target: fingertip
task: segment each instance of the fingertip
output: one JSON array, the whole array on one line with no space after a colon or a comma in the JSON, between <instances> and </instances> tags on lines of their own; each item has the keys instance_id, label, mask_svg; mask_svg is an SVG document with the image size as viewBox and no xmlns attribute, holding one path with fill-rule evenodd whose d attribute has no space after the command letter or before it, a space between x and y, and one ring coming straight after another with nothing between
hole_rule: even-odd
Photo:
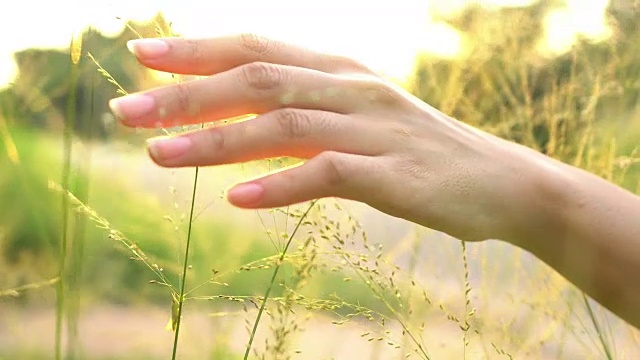
<instances>
[{"instance_id":1,"label":"fingertip","mask_svg":"<svg viewBox=\"0 0 640 360\"><path fill-rule=\"evenodd\" d=\"M137 124L137 120L145 116L152 114L156 107L156 101L153 96L145 94L132 94L125 96L111 99L108 104L112 112L121 123L128 126L133 126Z\"/></svg>"},{"instance_id":2,"label":"fingertip","mask_svg":"<svg viewBox=\"0 0 640 360\"><path fill-rule=\"evenodd\" d=\"M124 118L123 112L121 111L118 98L114 98L110 100L109 99L108 106L112 113L116 118L117 120L122 121Z\"/></svg>"},{"instance_id":3,"label":"fingertip","mask_svg":"<svg viewBox=\"0 0 640 360\"><path fill-rule=\"evenodd\" d=\"M152 138L147 140L147 150L151 158L158 164L164 166L170 166L179 163L182 158L190 151L193 146L192 140L187 136L177 136L173 137L169 136L159 136L161 137Z\"/></svg>"},{"instance_id":4,"label":"fingertip","mask_svg":"<svg viewBox=\"0 0 640 360\"><path fill-rule=\"evenodd\" d=\"M141 60L153 60L165 56L169 52L170 48L168 42L158 38L145 38L143 39L139 39L129 40L126 45L128 50L136 57Z\"/></svg>"},{"instance_id":5,"label":"fingertip","mask_svg":"<svg viewBox=\"0 0 640 360\"><path fill-rule=\"evenodd\" d=\"M230 203L236 206L244 208L250 208L257 207L260 202L263 198L264 192L264 188L261 184L257 183L247 183L241 184L235 186L228 191L227 196Z\"/></svg>"}]
</instances>

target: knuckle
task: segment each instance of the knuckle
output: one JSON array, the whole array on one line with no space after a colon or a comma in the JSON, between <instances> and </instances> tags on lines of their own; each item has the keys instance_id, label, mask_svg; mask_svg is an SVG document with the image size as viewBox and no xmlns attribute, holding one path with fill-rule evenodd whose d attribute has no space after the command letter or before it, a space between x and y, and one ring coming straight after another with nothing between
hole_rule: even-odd
<instances>
[{"instance_id":1,"label":"knuckle","mask_svg":"<svg viewBox=\"0 0 640 360\"><path fill-rule=\"evenodd\" d=\"M357 89L368 104L374 104L386 107L395 107L401 105L401 96L392 86L382 79L375 77L368 77L365 79L360 79Z\"/></svg>"},{"instance_id":2,"label":"knuckle","mask_svg":"<svg viewBox=\"0 0 640 360\"><path fill-rule=\"evenodd\" d=\"M323 177L329 187L337 187L344 186L349 179L350 167L345 158L341 157L339 153L327 151L320 154L317 159L319 162Z\"/></svg>"},{"instance_id":3,"label":"knuckle","mask_svg":"<svg viewBox=\"0 0 640 360\"><path fill-rule=\"evenodd\" d=\"M308 137L312 130L312 121L310 114L303 111L291 109L282 109L284 110L277 111L275 115L276 119L281 130L285 137L291 139L298 139Z\"/></svg>"},{"instance_id":4,"label":"knuckle","mask_svg":"<svg viewBox=\"0 0 640 360\"><path fill-rule=\"evenodd\" d=\"M202 50L200 41L193 39L185 39L184 42L185 46L189 55L190 60L196 63L201 63L205 61L203 52Z\"/></svg>"},{"instance_id":5,"label":"knuckle","mask_svg":"<svg viewBox=\"0 0 640 360\"><path fill-rule=\"evenodd\" d=\"M279 43L276 41L263 36L258 35L254 33L244 33L239 35L239 43L242 48L246 50L259 56L264 56L269 55L275 52L279 46Z\"/></svg>"},{"instance_id":6,"label":"knuckle","mask_svg":"<svg viewBox=\"0 0 640 360\"><path fill-rule=\"evenodd\" d=\"M215 154L223 150L224 146L224 139L223 134L220 128L216 127L212 127L207 129L202 132L203 137L204 151L209 154Z\"/></svg>"},{"instance_id":7,"label":"knuckle","mask_svg":"<svg viewBox=\"0 0 640 360\"><path fill-rule=\"evenodd\" d=\"M399 174L408 176L410 178L423 180L428 177L429 169L424 162L420 159L416 157L412 156L402 156L395 159L393 163L393 172Z\"/></svg>"},{"instance_id":8,"label":"knuckle","mask_svg":"<svg viewBox=\"0 0 640 360\"><path fill-rule=\"evenodd\" d=\"M192 99L190 86L185 83L177 83L171 87L172 91L172 98L176 108L178 112L192 114L190 113L196 112Z\"/></svg>"},{"instance_id":9,"label":"knuckle","mask_svg":"<svg viewBox=\"0 0 640 360\"><path fill-rule=\"evenodd\" d=\"M405 124L394 123L388 125L388 131L391 136L392 137L397 140L404 142L418 137L414 128Z\"/></svg>"},{"instance_id":10,"label":"knuckle","mask_svg":"<svg viewBox=\"0 0 640 360\"><path fill-rule=\"evenodd\" d=\"M241 66L241 75L245 83L249 85L252 88L260 90L266 90L279 87L285 83L285 73L284 68L276 65L263 62L254 62Z\"/></svg>"},{"instance_id":11,"label":"knuckle","mask_svg":"<svg viewBox=\"0 0 640 360\"><path fill-rule=\"evenodd\" d=\"M358 61L352 58L340 55L331 55L327 57L327 61L331 63L333 68L338 72L370 73L370 71L365 65Z\"/></svg>"}]
</instances>

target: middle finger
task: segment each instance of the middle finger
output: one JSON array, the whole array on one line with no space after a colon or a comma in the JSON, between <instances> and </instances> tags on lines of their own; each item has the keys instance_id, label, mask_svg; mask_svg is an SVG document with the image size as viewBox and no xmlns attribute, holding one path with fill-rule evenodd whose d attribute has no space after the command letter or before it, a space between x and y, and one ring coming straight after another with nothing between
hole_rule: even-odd
<instances>
[{"instance_id":1,"label":"middle finger","mask_svg":"<svg viewBox=\"0 0 640 360\"><path fill-rule=\"evenodd\" d=\"M159 127L168 127L214 121L249 114L260 114L286 107L327 111L343 114L355 113L380 100L385 104L390 97L389 93L379 80L372 78L352 78L303 68L265 63L250 63L210 77L180 84L170 85L112 100L109 105L124 125L148 128Z\"/></svg>"}]
</instances>

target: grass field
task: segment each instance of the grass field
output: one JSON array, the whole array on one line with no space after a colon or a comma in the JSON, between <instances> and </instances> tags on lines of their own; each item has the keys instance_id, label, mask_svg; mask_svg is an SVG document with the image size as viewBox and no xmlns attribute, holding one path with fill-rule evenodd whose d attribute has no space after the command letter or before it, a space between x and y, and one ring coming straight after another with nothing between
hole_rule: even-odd
<instances>
[{"instance_id":1,"label":"grass field","mask_svg":"<svg viewBox=\"0 0 640 360\"><path fill-rule=\"evenodd\" d=\"M640 333L589 299L550 268L526 252L497 241L465 243L350 201L327 199L279 209L255 211L235 209L224 200L224 190L242 180L285 166L289 158L213 168L169 170L154 166L142 149L144 139L157 133L114 129L103 107L117 89L134 91L126 85L137 71L130 64L117 68L118 59L125 54L123 36L110 45L116 55L88 56L93 49L104 48L89 31L82 46L77 38L64 56L52 55L50 65L65 73L52 79L32 75L19 77L13 89L0 94L0 275L0 359L234 359L249 358L282 359L631 359L640 357ZM466 122L595 173L637 193L640 189L640 105L639 13L611 13L617 35L603 43L580 42L567 54L552 58L541 57L531 45L543 5L496 11L471 9L451 23L476 36L476 49L467 57L450 60L419 58L413 80L403 85L421 99ZM535 24L496 32L485 31L508 18L512 24ZM149 24L145 36L170 31L168 23ZM492 42L481 37L491 32ZM148 75L139 76L149 85Z\"/></svg>"}]
</instances>

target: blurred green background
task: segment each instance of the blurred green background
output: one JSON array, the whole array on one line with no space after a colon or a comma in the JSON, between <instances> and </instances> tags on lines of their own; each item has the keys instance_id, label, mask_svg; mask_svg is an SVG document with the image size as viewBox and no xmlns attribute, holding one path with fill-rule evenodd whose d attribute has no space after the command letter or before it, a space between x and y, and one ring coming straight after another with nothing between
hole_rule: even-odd
<instances>
[{"instance_id":1,"label":"blurred green background","mask_svg":"<svg viewBox=\"0 0 640 360\"><path fill-rule=\"evenodd\" d=\"M53 359L54 284L46 282L57 277L62 226L62 194L51 189L51 181L61 183L64 171L64 130L70 113L74 114L70 191L145 251L173 283L178 283L194 169L167 170L154 167L143 152L144 139L160 133L119 127L106 107L118 88L99 70L100 66L129 93L161 84L161 79L139 65L126 49L127 39L171 35L170 18L160 14L146 22L128 22L118 37L108 37L89 27L82 32L82 54L76 67L70 60L69 50L33 48L16 53L17 77L0 94L0 359ZM636 193L640 191L640 107L640 14L631 2L611 2L606 15L612 35L603 41L578 40L568 51L552 56L541 54L537 45L543 35L546 16L559 2L539 1L524 7L485 8L476 5L440 19L462 32L468 44L465 54L451 59L419 54L411 77L402 84L415 95L455 118L598 174ZM167 358L172 333L163 329L170 314L170 296L165 287L148 283L155 277L140 261L132 261L130 252L83 214L71 212L67 286L70 318L67 338L75 348L68 357L92 359L131 358ZM470 266L478 308L488 307L476 320L504 330L498 338L518 358L603 358L588 319L582 317L582 330L572 329L573 320L551 320L568 298L545 299L547 281L556 281L554 292L575 291L545 267L517 251L495 243L471 245ZM225 204L222 191L239 180L262 173L278 163L261 163L202 170L188 282L199 285L218 271L229 272L222 281L227 285L206 285L201 294L262 295L271 274L269 270L233 271L244 264L277 254L268 234L291 231L290 217L276 211L245 212ZM380 216L354 203L353 208L374 238L391 248L387 258L413 274L428 291L445 303L463 300L459 245L436 234L419 235L426 245L416 245L410 225ZM245 320L230 314L240 309L230 301L195 302L185 335L184 358L232 358L241 352L246 337ZM362 281L345 284L346 270L326 271L308 279L305 295L324 299L336 294L349 303L358 303L381 312L387 311ZM610 324L609 339L621 359L639 352L638 334L601 309L602 321ZM292 354L298 345L312 349L299 358L348 357L344 344L333 356L314 348L313 338L327 333L322 321L309 325L309 337L292 340ZM512 299L500 315L525 314L518 326L488 310L496 297ZM362 340L362 358L376 358L380 346ZM441 356L459 356L459 350L442 338ZM230 322L206 314L229 311ZM508 287L518 281L508 275L529 280L521 287ZM430 336L428 325L424 337L433 336L440 325L433 325ZM422 261L411 260L411 254L425 254ZM559 344L569 344L562 354ZM460 339L454 330L451 339Z\"/></svg>"}]
</instances>

